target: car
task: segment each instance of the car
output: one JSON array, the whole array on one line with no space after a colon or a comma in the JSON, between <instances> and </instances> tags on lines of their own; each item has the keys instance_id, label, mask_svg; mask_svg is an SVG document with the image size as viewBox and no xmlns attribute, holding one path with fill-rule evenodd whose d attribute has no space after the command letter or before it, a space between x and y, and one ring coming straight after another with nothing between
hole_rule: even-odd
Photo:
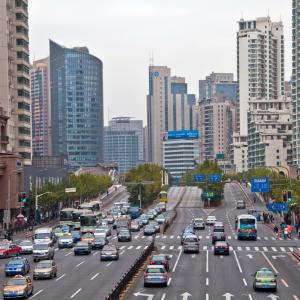
<instances>
[{"instance_id":1,"label":"car","mask_svg":"<svg viewBox=\"0 0 300 300\"><path fill-rule=\"evenodd\" d=\"M70 231L70 227L71 226L67 225L64 224L60 226L61 229L63 233L69 233Z\"/></svg>"},{"instance_id":2,"label":"car","mask_svg":"<svg viewBox=\"0 0 300 300\"><path fill-rule=\"evenodd\" d=\"M100 259L101 261L108 260L118 260L119 258L119 251L117 247L115 245L109 244L104 246L100 253Z\"/></svg>"},{"instance_id":3,"label":"car","mask_svg":"<svg viewBox=\"0 0 300 300\"><path fill-rule=\"evenodd\" d=\"M21 247L20 254L32 254L33 250L33 245L32 241L28 240L24 240L19 243L19 247Z\"/></svg>"},{"instance_id":4,"label":"car","mask_svg":"<svg viewBox=\"0 0 300 300\"><path fill-rule=\"evenodd\" d=\"M181 236L181 243L182 245L186 237L193 235L192 236L195 234L191 232L186 232L184 231Z\"/></svg>"},{"instance_id":5,"label":"car","mask_svg":"<svg viewBox=\"0 0 300 300\"><path fill-rule=\"evenodd\" d=\"M166 210L166 204L162 202L160 204L159 202L156 206L157 211L160 212L165 212Z\"/></svg>"},{"instance_id":6,"label":"car","mask_svg":"<svg viewBox=\"0 0 300 300\"><path fill-rule=\"evenodd\" d=\"M101 228L96 228L94 232L94 236L97 237L107 237L107 231L105 229Z\"/></svg>"},{"instance_id":7,"label":"car","mask_svg":"<svg viewBox=\"0 0 300 300\"><path fill-rule=\"evenodd\" d=\"M201 230L199 229L204 230L205 228L205 223L203 219L204 218L197 217L193 219L193 226L194 230Z\"/></svg>"},{"instance_id":8,"label":"car","mask_svg":"<svg viewBox=\"0 0 300 300\"><path fill-rule=\"evenodd\" d=\"M216 241L214 245L214 255L219 255L217 254L225 255L229 255L230 251L229 248L229 244L225 241Z\"/></svg>"},{"instance_id":9,"label":"car","mask_svg":"<svg viewBox=\"0 0 300 300\"><path fill-rule=\"evenodd\" d=\"M152 212L147 212L146 215L147 215L149 220L154 220L155 216L156 215Z\"/></svg>"},{"instance_id":10,"label":"car","mask_svg":"<svg viewBox=\"0 0 300 300\"><path fill-rule=\"evenodd\" d=\"M139 218L143 221L143 225L147 225L149 222L149 216L146 214L142 214Z\"/></svg>"},{"instance_id":11,"label":"car","mask_svg":"<svg viewBox=\"0 0 300 300\"><path fill-rule=\"evenodd\" d=\"M21 247L15 244L10 242L11 241L2 241L0 244L0 258L6 258L14 256L19 256L20 253L22 249L21 248Z\"/></svg>"},{"instance_id":12,"label":"car","mask_svg":"<svg viewBox=\"0 0 300 300\"><path fill-rule=\"evenodd\" d=\"M58 248L72 248L73 246L73 238L71 234L66 234L64 235L58 239Z\"/></svg>"},{"instance_id":13,"label":"car","mask_svg":"<svg viewBox=\"0 0 300 300\"><path fill-rule=\"evenodd\" d=\"M255 291L260 290L270 290L277 291L277 275L273 273L270 269L264 267L255 272L254 276L253 274L254 279L253 283L253 287Z\"/></svg>"},{"instance_id":14,"label":"car","mask_svg":"<svg viewBox=\"0 0 300 300\"><path fill-rule=\"evenodd\" d=\"M150 236L155 234L156 232L156 230L154 226L150 225L146 225L143 232L145 236Z\"/></svg>"},{"instance_id":15,"label":"car","mask_svg":"<svg viewBox=\"0 0 300 300\"><path fill-rule=\"evenodd\" d=\"M214 225L214 224L217 220L215 216L208 216L206 219L206 225Z\"/></svg>"},{"instance_id":16,"label":"car","mask_svg":"<svg viewBox=\"0 0 300 300\"><path fill-rule=\"evenodd\" d=\"M215 222L215 224L213 226L213 232L225 232L225 228L223 223L221 222Z\"/></svg>"},{"instance_id":17,"label":"car","mask_svg":"<svg viewBox=\"0 0 300 300\"><path fill-rule=\"evenodd\" d=\"M146 287L152 285L161 285L165 287L167 287L168 283L168 273L164 265L148 265L144 273L144 287Z\"/></svg>"},{"instance_id":18,"label":"car","mask_svg":"<svg viewBox=\"0 0 300 300\"><path fill-rule=\"evenodd\" d=\"M77 243L73 249L74 249L74 253L75 257L77 255L81 255L85 254L87 255L91 254L91 249L92 247L90 243L82 241L78 242Z\"/></svg>"},{"instance_id":19,"label":"car","mask_svg":"<svg viewBox=\"0 0 300 300\"><path fill-rule=\"evenodd\" d=\"M120 232L118 234L118 241L121 242L126 242L124 241L130 242L132 239L130 231L126 229L122 229L124 230L120 230Z\"/></svg>"},{"instance_id":20,"label":"car","mask_svg":"<svg viewBox=\"0 0 300 300\"><path fill-rule=\"evenodd\" d=\"M81 241L81 232L78 230L73 230L75 231L71 231L71 235L73 240L73 243L78 243L76 242Z\"/></svg>"},{"instance_id":21,"label":"car","mask_svg":"<svg viewBox=\"0 0 300 300\"><path fill-rule=\"evenodd\" d=\"M53 259L54 257L54 249L51 245L49 242L49 244L45 243L46 244L34 244L33 247L33 258L34 262L36 262L42 260L46 260Z\"/></svg>"},{"instance_id":22,"label":"car","mask_svg":"<svg viewBox=\"0 0 300 300\"><path fill-rule=\"evenodd\" d=\"M17 275L12 278L9 279L5 285L4 283L3 292L3 299L27 298L33 294L33 285L32 281L29 276L28 276Z\"/></svg>"},{"instance_id":23,"label":"car","mask_svg":"<svg viewBox=\"0 0 300 300\"><path fill-rule=\"evenodd\" d=\"M57 239L62 236L64 235L64 234L63 230L59 227L57 227L53 229L53 233L56 239Z\"/></svg>"},{"instance_id":24,"label":"car","mask_svg":"<svg viewBox=\"0 0 300 300\"><path fill-rule=\"evenodd\" d=\"M183 232L186 232L194 234L195 233L194 226L191 224L190 224L184 228Z\"/></svg>"},{"instance_id":25,"label":"car","mask_svg":"<svg viewBox=\"0 0 300 300\"><path fill-rule=\"evenodd\" d=\"M155 218L158 214L158 213L155 209L150 209L148 212L148 213L152 213L154 216Z\"/></svg>"},{"instance_id":26,"label":"car","mask_svg":"<svg viewBox=\"0 0 300 300\"><path fill-rule=\"evenodd\" d=\"M168 273L170 268L169 264L169 260L171 259L170 255L162 254L155 254L150 261L150 265L164 265L166 269L166 270Z\"/></svg>"},{"instance_id":27,"label":"car","mask_svg":"<svg viewBox=\"0 0 300 300\"><path fill-rule=\"evenodd\" d=\"M154 221L150 221L149 224L149 225L154 227L156 231L156 233L160 233L160 224L159 226L158 222Z\"/></svg>"},{"instance_id":28,"label":"car","mask_svg":"<svg viewBox=\"0 0 300 300\"><path fill-rule=\"evenodd\" d=\"M218 241L224 241L226 240L226 236L225 232L213 232L212 235L212 244L213 244Z\"/></svg>"},{"instance_id":29,"label":"car","mask_svg":"<svg viewBox=\"0 0 300 300\"><path fill-rule=\"evenodd\" d=\"M144 220L139 217L140 218L135 219L134 221L138 223L140 226L140 228L144 226Z\"/></svg>"},{"instance_id":30,"label":"car","mask_svg":"<svg viewBox=\"0 0 300 300\"><path fill-rule=\"evenodd\" d=\"M92 246L92 249L102 249L107 243L108 245L108 239L105 237L95 237L95 240Z\"/></svg>"},{"instance_id":31,"label":"car","mask_svg":"<svg viewBox=\"0 0 300 300\"><path fill-rule=\"evenodd\" d=\"M199 240L197 236L195 235L189 235L184 239L183 244L183 252L186 253L199 253Z\"/></svg>"},{"instance_id":32,"label":"car","mask_svg":"<svg viewBox=\"0 0 300 300\"><path fill-rule=\"evenodd\" d=\"M86 242L92 245L95 239L95 235L93 233L87 232L89 233L86 233L81 236L81 240L82 242Z\"/></svg>"},{"instance_id":33,"label":"car","mask_svg":"<svg viewBox=\"0 0 300 300\"><path fill-rule=\"evenodd\" d=\"M34 280L47 278L50 279L57 277L57 268L56 264L54 260L46 260L39 262L36 266L33 272L33 278Z\"/></svg>"},{"instance_id":34,"label":"car","mask_svg":"<svg viewBox=\"0 0 300 300\"><path fill-rule=\"evenodd\" d=\"M159 214L155 219L155 221L159 224L164 224L166 221L166 219L164 215L163 214Z\"/></svg>"},{"instance_id":35,"label":"car","mask_svg":"<svg viewBox=\"0 0 300 300\"><path fill-rule=\"evenodd\" d=\"M245 209L246 208L246 204L244 200L238 200L236 204L236 209Z\"/></svg>"},{"instance_id":36,"label":"car","mask_svg":"<svg viewBox=\"0 0 300 300\"><path fill-rule=\"evenodd\" d=\"M141 225L136 221L138 219L133 220L130 224L129 227L129 228L131 232L138 232L140 229Z\"/></svg>"},{"instance_id":37,"label":"car","mask_svg":"<svg viewBox=\"0 0 300 300\"><path fill-rule=\"evenodd\" d=\"M106 220L108 224L113 224L114 223L114 219L113 215L107 215Z\"/></svg>"},{"instance_id":38,"label":"car","mask_svg":"<svg viewBox=\"0 0 300 300\"><path fill-rule=\"evenodd\" d=\"M6 264L5 265L5 269L4 269L6 277L7 276L9 276L21 274L24 275L30 272L30 266L29 261L25 258L20 257L16 257L12 259Z\"/></svg>"}]
</instances>

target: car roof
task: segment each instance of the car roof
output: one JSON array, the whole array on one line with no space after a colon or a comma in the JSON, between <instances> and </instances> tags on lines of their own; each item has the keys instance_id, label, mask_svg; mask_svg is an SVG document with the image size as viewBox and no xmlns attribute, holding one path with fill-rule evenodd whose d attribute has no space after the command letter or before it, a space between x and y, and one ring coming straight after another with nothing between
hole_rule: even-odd
<instances>
[{"instance_id":1,"label":"car roof","mask_svg":"<svg viewBox=\"0 0 300 300\"><path fill-rule=\"evenodd\" d=\"M147 268L152 268L150 269L155 268L166 268L162 265L147 265Z\"/></svg>"}]
</instances>

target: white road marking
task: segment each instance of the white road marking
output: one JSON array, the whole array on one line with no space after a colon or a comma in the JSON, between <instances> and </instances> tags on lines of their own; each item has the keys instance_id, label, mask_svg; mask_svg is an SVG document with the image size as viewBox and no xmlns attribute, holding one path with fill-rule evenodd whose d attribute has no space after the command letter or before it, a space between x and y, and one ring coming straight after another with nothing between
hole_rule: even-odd
<instances>
[{"instance_id":1,"label":"white road marking","mask_svg":"<svg viewBox=\"0 0 300 300\"><path fill-rule=\"evenodd\" d=\"M282 252L286 252L286 249L284 247L280 247L280 249Z\"/></svg>"},{"instance_id":2,"label":"white road marking","mask_svg":"<svg viewBox=\"0 0 300 300\"><path fill-rule=\"evenodd\" d=\"M166 296L166 293L164 293L161 298L161 300L164 300Z\"/></svg>"},{"instance_id":3,"label":"white road marking","mask_svg":"<svg viewBox=\"0 0 300 300\"><path fill-rule=\"evenodd\" d=\"M60 249L56 248L53 250L57 251Z\"/></svg>"},{"instance_id":4,"label":"white road marking","mask_svg":"<svg viewBox=\"0 0 300 300\"><path fill-rule=\"evenodd\" d=\"M245 278L243 278L243 282L246 287L247 285L247 283Z\"/></svg>"},{"instance_id":5,"label":"white road marking","mask_svg":"<svg viewBox=\"0 0 300 300\"><path fill-rule=\"evenodd\" d=\"M203 250L207 250L207 246L203 246Z\"/></svg>"},{"instance_id":6,"label":"white road marking","mask_svg":"<svg viewBox=\"0 0 300 300\"><path fill-rule=\"evenodd\" d=\"M84 261L80 262L80 263L75 266L78 267L84 263L86 261Z\"/></svg>"},{"instance_id":7,"label":"white road marking","mask_svg":"<svg viewBox=\"0 0 300 300\"><path fill-rule=\"evenodd\" d=\"M165 249L166 246L164 245L165 246L161 246L162 251L164 249Z\"/></svg>"},{"instance_id":8,"label":"white road marking","mask_svg":"<svg viewBox=\"0 0 300 300\"><path fill-rule=\"evenodd\" d=\"M163 239L166 239L168 237L165 235L164 234Z\"/></svg>"},{"instance_id":9,"label":"white road marking","mask_svg":"<svg viewBox=\"0 0 300 300\"><path fill-rule=\"evenodd\" d=\"M90 280L94 280L99 274L100 273L96 273L93 277L92 276Z\"/></svg>"},{"instance_id":10,"label":"white road marking","mask_svg":"<svg viewBox=\"0 0 300 300\"><path fill-rule=\"evenodd\" d=\"M292 253L294 249L293 247L289 247L289 249Z\"/></svg>"},{"instance_id":11,"label":"white road marking","mask_svg":"<svg viewBox=\"0 0 300 300\"><path fill-rule=\"evenodd\" d=\"M123 245L124 246L120 246L119 249L122 250L126 247Z\"/></svg>"},{"instance_id":12,"label":"white road marking","mask_svg":"<svg viewBox=\"0 0 300 300\"><path fill-rule=\"evenodd\" d=\"M98 254L100 252L96 251L92 254L94 256Z\"/></svg>"},{"instance_id":13,"label":"white road marking","mask_svg":"<svg viewBox=\"0 0 300 300\"><path fill-rule=\"evenodd\" d=\"M249 251L250 251L250 247L246 247L246 250Z\"/></svg>"},{"instance_id":14,"label":"white road marking","mask_svg":"<svg viewBox=\"0 0 300 300\"><path fill-rule=\"evenodd\" d=\"M120 255L122 255L126 252L125 251L124 249L121 253L120 251Z\"/></svg>"},{"instance_id":15,"label":"white road marking","mask_svg":"<svg viewBox=\"0 0 300 300\"><path fill-rule=\"evenodd\" d=\"M70 253L65 254L65 256L68 256L74 252L68 252Z\"/></svg>"},{"instance_id":16,"label":"white road marking","mask_svg":"<svg viewBox=\"0 0 300 300\"><path fill-rule=\"evenodd\" d=\"M56 282L60 280L61 279L67 275L65 273L63 274L59 277L56 279Z\"/></svg>"},{"instance_id":17,"label":"white road marking","mask_svg":"<svg viewBox=\"0 0 300 300\"><path fill-rule=\"evenodd\" d=\"M175 237L172 235L171 234L170 239L173 239Z\"/></svg>"},{"instance_id":18,"label":"white road marking","mask_svg":"<svg viewBox=\"0 0 300 300\"><path fill-rule=\"evenodd\" d=\"M206 239L209 239L210 237L211 236L206 236Z\"/></svg>"},{"instance_id":19,"label":"white road marking","mask_svg":"<svg viewBox=\"0 0 300 300\"><path fill-rule=\"evenodd\" d=\"M264 237L265 241L266 240L270 239L268 237Z\"/></svg>"},{"instance_id":20,"label":"white road marking","mask_svg":"<svg viewBox=\"0 0 300 300\"><path fill-rule=\"evenodd\" d=\"M181 250L182 248L181 244L179 247L178 245L178 250Z\"/></svg>"},{"instance_id":21,"label":"white road marking","mask_svg":"<svg viewBox=\"0 0 300 300\"><path fill-rule=\"evenodd\" d=\"M72 294L71 298L70 296L71 299L75 297L82 289L83 288L79 288L74 294Z\"/></svg>"},{"instance_id":22,"label":"white road marking","mask_svg":"<svg viewBox=\"0 0 300 300\"><path fill-rule=\"evenodd\" d=\"M40 290L30 297L29 299L32 299L37 296L44 291L43 290L42 288L41 290Z\"/></svg>"},{"instance_id":23,"label":"white road marking","mask_svg":"<svg viewBox=\"0 0 300 300\"><path fill-rule=\"evenodd\" d=\"M257 237L257 240L261 240L261 237Z\"/></svg>"},{"instance_id":24,"label":"white road marking","mask_svg":"<svg viewBox=\"0 0 300 300\"><path fill-rule=\"evenodd\" d=\"M209 253L207 249L206 251L206 271L208 274L209 270Z\"/></svg>"},{"instance_id":25,"label":"white road marking","mask_svg":"<svg viewBox=\"0 0 300 300\"><path fill-rule=\"evenodd\" d=\"M147 249L148 247L148 245L144 246L144 249Z\"/></svg>"},{"instance_id":26,"label":"white road marking","mask_svg":"<svg viewBox=\"0 0 300 300\"><path fill-rule=\"evenodd\" d=\"M139 245L141 246L137 246L136 249L139 249L143 246Z\"/></svg>"},{"instance_id":27,"label":"white road marking","mask_svg":"<svg viewBox=\"0 0 300 300\"><path fill-rule=\"evenodd\" d=\"M237 257L236 251L233 251L235 259L237 263L240 273L242 273L243 272L239 261Z\"/></svg>"},{"instance_id":28,"label":"white road marking","mask_svg":"<svg viewBox=\"0 0 300 300\"><path fill-rule=\"evenodd\" d=\"M117 239L117 236L115 236L111 239Z\"/></svg>"},{"instance_id":29,"label":"white road marking","mask_svg":"<svg viewBox=\"0 0 300 300\"><path fill-rule=\"evenodd\" d=\"M107 264L106 265L107 267L111 265L112 263L112 261Z\"/></svg>"},{"instance_id":30,"label":"white road marking","mask_svg":"<svg viewBox=\"0 0 300 300\"><path fill-rule=\"evenodd\" d=\"M181 249L178 256L173 268L172 272L174 273L178 264L180 257L182 254L182 249Z\"/></svg>"},{"instance_id":31,"label":"white road marking","mask_svg":"<svg viewBox=\"0 0 300 300\"><path fill-rule=\"evenodd\" d=\"M209 278L207 276L206 281L206 286L209 286Z\"/></svg>"},{"instance_id":32,"label":"white road marking","mask_svg":"<svg viewBox=\"0 0 300 300\"><path fill-rule=\"evenodd\" d=\"M229 236L228 235L228 239L231 239L233 237Z\"/></svg>"},{"instance_id":33,"label":"white road marking","mask_svg":"<svg viewBox=\"0 0 300 300\"><path fill-rule=\"evenodd\" d=\"M265 259L272 268L275 273L278 274L278 271L277 270L270 260L263 251L261 253Z\"/></svg>"},{"instance_id":34,"label":"white road marking","mask_svg":"<svg viewBox=\"0 0 300 300\"><path fill-rule=\"evenodd\" d=\"M277 252L277 249L275 247L271 247L272 251Z\"/></svg>"},{"instance_id":35,"label":"white road marking","mask_svg":"<svg viewBox=\"0 0 300 300\"><path fill-rule=\"evenodd\" d=\"M281 280L284 285L284 286L288 288L289 286L284 279L281 279Z\"/></svg>"},{"instance_id":36,"label":"white road marking","mask_svg":"<svg viewBox=\"0 0 300 300\"><path fill-rule=\"evenodd\" d=\"M167 284L169 286L172 280L172 278L169 278Z\"/></svg>"},{"instance_id":37,"label":"white road marking","mask_svg":"<svg viewBox=\"0 0 300 300\"><path fill-rule=\"evenodd\" d=\"M239 245L237 248L238 251L241 251L242 249Z\"/></svg>"},{"instance_id":38,"label":"white road marking","mask_svg":"<svg viewBox=\"0 0 300 300\"><path fill-rule=\"evenodd\" d=\"M209 295L210 294L206 293L206 300L209 300Z\"/></svg>"},{"instance_id":39,"label":"white road marking","mask_svg":"<svg viewBox=\"0 0 300 300\"><path fill-rule=\"evenodd\" d=\"M263 251L268 252L268 248L267 247L263 247Z\"/></svg>"},{"instance_id":40,"label":"white road marking","mask_svg":"<svg viewBox=\"0 0 300 300\"><path fill-rule=\"evenodd\" d=\"M259 248L258 247L254 247L255 251L259 251Z\"/></svg>"},{"instance_id":41,"label":"white road marking","mask_svg":"<svg viewBox=\"0 0 300 300\"><path fill-rule=\"evenodd\" d=\"M247 295L249 296L249 300L253 300L252 295L251 294Z\"/></svg>"},{"instance_id":42,"label":"white road marking","mask_svg":"<svg viewBox=\"0 0 300 300\"><path fill-rule=\"evenodd\" d=\"M170 250L174 249L174 246L170 246L169 250L170 248Z\"/></svg>"},{"instance_id":43,"label":"white road marking","mask_svg":"<svg viewBox=\"0 0 300 300\"><path fill-rule=\"evenodd\" d=\"M180 239L180 236L178 234L177 239Z\"/></svg>"},{"instance_id":44,"label":"white road marking","mask_svg":"<svg viewBox=\"0 0 300 300\"><path fill-rule=\"evenodd\" d=\"M129 250L133 248L132 244L131 246L130 246L126 249L130 249Z\"/></svg>"},{"instance_id":45,"label":"white road marking","mask_svg":"<svg viewBox=\"0 0 300 300\"><path fill-rule=\"evenodd\" d=\"M293 295L293 299L295 300L299 300L299 298L295 295Z\"/></svg>"}]
</instances>

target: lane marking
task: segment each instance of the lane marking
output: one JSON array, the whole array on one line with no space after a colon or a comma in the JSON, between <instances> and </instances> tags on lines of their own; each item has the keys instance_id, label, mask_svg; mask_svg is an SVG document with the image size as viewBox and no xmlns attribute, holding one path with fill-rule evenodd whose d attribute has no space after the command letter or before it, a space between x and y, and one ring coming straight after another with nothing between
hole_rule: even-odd
<instances>
[{"instance_id":1,"label":"lane marking","mask_svg":"<svg viewBox=\"0 0 300 300\"><path fill-rule=\"evenodd\" d=\"M136 248L137 250L141 248L143 246L139 245L141 246L137 246Z\"/></svg>"},{"instance_id":2,"label":"lane marking","mask_svg":"<svg viewBox=\"0 0 300 300\"><path fill-rule=\"evenodd\" d=\"M280 249L282 252L286 252L286 249L284 247L280 247Z\"/></svg>"},{"instance_id":3,"label":"lane marking","mask_svg":"<svg viewBox=\"0 0 300 300\"><path fill-rule=\"evenodd\" d=\"M169 286L172 280L172 278L169 278L167 284Z\"/></svg>"},{"instance_id":4,"label":"lane marking","mask_svg":"<svg viewBox=\"0 0 300 300\"><path fill-rule=\"evenodd\" d=\"M126 247L124 245L119 247L120 249L121 250L122 250Z\"/></svg>"},{"instance_id":5,"label":"lane marking","mask_svg":"<svg viewBox=\"0 0 300 300\"><path fill-rule=\"evenodd\" d=\"M206 251L206 271L208 274L209 270L209 253L207 249Z\"/></svg>"},{"instance_id":6,"label":"lane marking","mask_svg":"<svg viewBox=\"0 0 300 300\"><path fill-rule=\"evenodd\" d=\"M259 248L258 247L254 247L255 251L259 251Z\"/></svg>"},{"instance_id":7,"label":"lane marking","mask_svg":"<svg viewBox=\"0 0 300 300\"><path fill-rule=\"evenodd\" d=\"M106 265L107 267L111 265L112 263L112 261L107 264Z\"/></svg>"},{"instance_id":8,"label":"lane marking","mask_svg":"<svg viewBox=\"0 0 300 300\"><path fill-rule=\"evenodd\" d=\"M79 288L73 295L71 295L70 299L71 297L71 299L75 297L82 289L83 288Z\"/></svg>"},{"instance_id":9,"label":"lane marking","mask_svg":"<svg viewBox=\"0 0 300 300\"><path fill-rule=\"evenodd\" d=\"M63 274L59 277L56 279L56 282L63 278L66 274L65 273Z\"/></svg>"},{"instance_id":10,"label":"lane marking","mask_svg":"<svg viewBox=\"0 0 300 300\"><path fill-rule=\"evenodd\" d=\"M174 246L170 246L169 250L170 248L170 250L174 249Z\"/></svg>"},{"instance_id":11,"label":"lane marking","mask_svg":"<svg viewBox=\"0 0 300 300\"><path fill-rule=\"evenodd\" d=\"M99 277L99 273L96 273L93 277L92 276L90 280L94 280L98 275Z\"/></svg>"},{"instance_id":12,"label":"lane marking","mask_svg":"<svg viewBox=\"0 0 300 300\"><path fill-rule=\"evenodd\" d=\"M178 264L180 258L183 251L181 250L183 249L181 249L178 256L173 268L172 272L174 273Z\"/></svg>"},{"instance_id":13,"label":"lane marking","mask_svg":"<svg viewBox=\"0 0 300 300\"><path fill-rule=\"evenodd\" d=\"M97 251L92 254L94 256L98 254L100 252Z\"/></svg>"},{"instance_id":14,"label":"lane marking","mask_svg":"<svg viewBox=\"0 0 300 300\"><path fill-rule=\"evenodd\" d=\"M166 246L161 246L162 251L164 249L165 249Z\"/></svg>"},{"instance_id":15,"label":"lane marking","mask_svg":"<svg viewBox=\"0 0 300 300\"><path fill-rule=\"evenodd\" d=\"M237 257L236 251L235 250L233 251L235 259L237 263L240 273L242 273L243 272L239 261Z\"/></svg>"},{"instance_id":16,"label":"lane marking","mask_svg":"<svg viewBox=\"0 0 300 300\"><path fill-rule=\"evenodd\" d=\"M133 245L130 246L126 249L130 249L129 250L133 248Z\"/></svg>"},{"instance_id":17,"label":"lane marking","mask_svg":"<svg viewBox=\"0 0 300 300\"><path fill-rule=\"evenodd\" d=\"M80 263L75 266L78 267L84 263L86 261L84 261L80 262Z\"/></svg>"},{"instance_id":18,"label":"lane marking","mask_svg":"<svg viewBox=\"0 0 300 300\"><path fill-rule=\"evenodd\" d=\"M263 251L268 252L268 248L267 247L263 247Z\"/></svg>"},{"instance_id":19,"label":"lane marking","mask_svg":"<svg viewBox=\"0 0 300 300\"><path fill-rule=\"evenodd\" d=\"M299 300L299 298L295 295L293 295L293 299L295 300Z\"/></svg>"},{"instance_id":20,"label":"lane marking","mask_svg":"<svg viewBox=\"0 0 300 300\"><path fill-rule=\"evenodd\" d=\"M65 254L65 256L68 256L74 252L68 252L70 253Z\"/></svg>"},{"instance_id":21,"label":"lane marking","mask_svg":"<svg viewBox=\"0 0 300 300\"><path fill-rule=\"evenodd\" d=\"M166 293L164 293L161 298L161 300L164 300L166 296Z\"/></svg>"},{"instance_id":22,"label":"lane marking","mask_svg":"<svg viewBox=\"0 0 300 300\"><path fill-rule=\"evenodd\" d=\"M265 259L272 268L275 273L278 274L279 273L275 267L263 251L261 253Z\"/></svg>"},{"instance_id":23,"label":"lane marking","mask_svg":"<svg viewBox=\"0 0 300 300\"><path fill-rule=\"evenodd\" d=\"M209 278L207 276L206 281L206 286L209 286Z\"/></svg>"},{"instance_id":24,"label":"lane marking","mask_svg":"<svg viewBox=\"0 0 300 300\"><path fill-rule=\"evenodd\" d=\"M121 253L120 251L120 255L122 255L126 252L125 251L124 249Z\"/></svg>"},{"instance_id":25,"label":"lane marking","mask_svg":"<svg viewBox=\"0 0 300 300\"><path fill-rule=\"evenodd\" d=\"M277 249L275 247L271 247L271 249L275 252L277 252Z\"/></svg>"},{"instance_id":26,"label":"lane marking","mask_svg":"<svg viewBox=\"0 0 300 300\"><path fill-rule=\"evenodd\" d=\"M246 287L247 285L247 283L245 278L243 278L243 282Z\"/></svg>"},{"instance_id":27,"label":"lane marking","mask_svg":"<svg viewBox=\"0 0 300 300\"><path fill-rule=\"evenodd\" d=\"M249 300L253 300L252 295L251 294L247 295L249 296Z\"/></svg>"},{"instance_id":28,"label":"lane marking","mask_svg":"<svg viewBox=\"0 0 300 300\"><path fill-rule=\"evenodd\" d=\"M209 294L206 293L206 300L209 300Z\"/></svg>"},{"instance_id":29,"label":"lane marking","mask_svg":"<svg viewBox=\"0 0 300 300\"><path fill-rule=\"evenodd\" d=\"M43 290L42 288L41 290L40 290L30 297L29 299L32 299L37 296L44 291Z\"/></svg>"},{"instance_id":30,"label":"lane marking","mask_svg":"<svg viewBox=\"0 0 300 300\"><path fill-rule=\"evenodd\" d=\"M284 285L284 286L288 288L289 286L284 279L281 279L281 280Z\"/></svg>"}]
</instances>

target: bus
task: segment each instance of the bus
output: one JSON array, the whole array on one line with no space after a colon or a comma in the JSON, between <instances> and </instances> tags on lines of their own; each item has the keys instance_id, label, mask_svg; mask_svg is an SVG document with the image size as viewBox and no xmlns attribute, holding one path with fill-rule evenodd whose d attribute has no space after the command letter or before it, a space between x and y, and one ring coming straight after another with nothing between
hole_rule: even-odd
<instances>
[{"instance_id":1,"label":"bus","mask_svg":"<svg viewBox=\"0 0 300 300\"><path fill-rule=\"evenodd\" d=\"M161 191L159 194L159 201L161 202L168 203L168 199L167 192L165 191Z\"/></svg>"},{"instance_id":2,"label":"bus","mask_svg":"<svg viewBox=\"0 0 300 300\"><path fill-rule=\"evenodd\" d=\"M85 212L80 215L80 231L83 233L90 232L94 232L101 218L101 214L100 212L96 213L92 212Z\"/></svg>"},{"instance_id":3,"label":"bus","mask_svg":"<svg viewBox=\"0 0 300 300\"><path fill-rule=\"evenodd\" d=\"M72 214L74 210L77 210L74 208L65 208L60 211L60 225L67 225L72 226L73 224L73 219Z\"/></svg>"},{"instance_id":4,"label":"bus","mask_svg":"<svg viewBox=\"0 0 300 300\"><path fill-rule=\"evenodd\" d=\"M89 202L85 202L79 205L80 209L86 209L90 210L94 212L95 211L100 211L100 202L96 200L94 201Z\"/></svg>"},{"instance_id":5,"label":"bus","mask_svg":"<svg viewBox=\"0 0 300 300\"><path fill-rule=\"evenodd\" d=\"M257 220L255 216L251 215L243 214L245 215L239 215L237 218L237 237L239 240L242 239L251 239L256 240L257 238Z\"/></svg>"}]
</instances>

